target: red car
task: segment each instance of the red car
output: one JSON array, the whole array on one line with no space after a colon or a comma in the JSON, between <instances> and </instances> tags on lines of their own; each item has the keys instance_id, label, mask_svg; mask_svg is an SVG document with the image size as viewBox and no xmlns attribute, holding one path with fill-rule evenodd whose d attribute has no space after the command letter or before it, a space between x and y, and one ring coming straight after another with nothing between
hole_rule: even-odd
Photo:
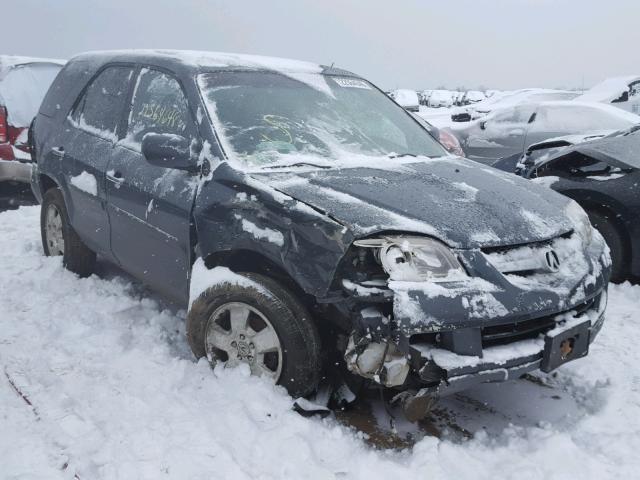
<instances>
[{"instance_id":1,"label":"red car","mask_svg":"<svg viewBox=\"0 0 640 480\"><path fill-rule=\"evenodd\" d=\"M0 182L9 181L28 183L30 179L31 167L31 158L28 146L28 128L32 120L36 115L42 100L49 87L65 62L58 60L0 55Z\"/></svg>"}]
</instances>

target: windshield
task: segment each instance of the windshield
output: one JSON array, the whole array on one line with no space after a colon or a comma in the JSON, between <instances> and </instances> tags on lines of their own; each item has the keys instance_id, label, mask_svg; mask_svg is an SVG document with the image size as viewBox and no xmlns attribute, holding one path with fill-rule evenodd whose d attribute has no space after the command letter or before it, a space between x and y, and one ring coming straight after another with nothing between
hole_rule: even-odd
<instances>
[{"instance_id":1,"label":"windshield","mask_svg":"<svg viewBox=\"0 0 640 480\"><path fill-rule=\"evenodd\" d=\"M373 157L384 157L385 163L397 162L399 157L416 156L437 157L447 155L442 147L400 107L364 80L350 77L315 74L284 74L272 72L227 72L200 74L198 81L210 115L226 150L232 150L234 156L250 167L274 167L302 163L330 167L360 160L365 162Z\"/></svg>"}]
</instances>

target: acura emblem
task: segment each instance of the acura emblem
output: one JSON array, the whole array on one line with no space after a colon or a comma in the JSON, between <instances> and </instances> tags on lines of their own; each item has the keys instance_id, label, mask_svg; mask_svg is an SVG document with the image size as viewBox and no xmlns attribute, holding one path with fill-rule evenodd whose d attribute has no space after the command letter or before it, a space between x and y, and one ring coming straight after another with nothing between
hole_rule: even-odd
<instances>
[{"instance_id":1,"label":"acura emblem","mask_svg":"<svg viewBox=\"0 0 640 480\"><path fill-rule=\"evenodd\" d=\"M549 271L552 272L557 272L560 266L560 262L559 258L557 254L554 250L549 250L545 252L545 261Z\"/></svg>"}]
</instances>

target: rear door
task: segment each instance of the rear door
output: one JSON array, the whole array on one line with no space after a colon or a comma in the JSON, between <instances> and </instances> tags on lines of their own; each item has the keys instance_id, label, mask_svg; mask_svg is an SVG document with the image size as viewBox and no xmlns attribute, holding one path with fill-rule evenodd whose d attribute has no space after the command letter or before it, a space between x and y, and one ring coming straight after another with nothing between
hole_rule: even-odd
<instances>
[{"instance_id":1,"label":"rear door","mask_svg":"<svg viewBox=\"0 0 640 480\"><path fill-rule=\"evenodd\" d=\"M59 144L53 148L52 153L60 158L61 172L65 179L64 186L66 190L69 215L72 224L81 237L90 248L99 253L106 254L110 253L108 216L106 209L105 171L117 137L117 128L123 113L133 74L133 68L124 66L109 66L101 71L89 84L77 101L67 119L68 124L63 130Z\"/></svg>"},{"instance_id":2,"label":"rear door","mask_svg":"<svg viewBox=\"0 0 640 480\"><path fill-rule=\"evenodd\" d=\"M190 214L196 191L198 177L184 171L155 166L146 162L141 152L141 140L146 133L167 133L180 135L198 142L195 124L185 93L178 80L171 73L143 67L138 74L127 117L126 130L116 145L108 167L106 180L111 231L111 250L122 267L155 288L172 297L182 299L188 295L188 279L190 267Z\"/></svg>"}]
</instances>

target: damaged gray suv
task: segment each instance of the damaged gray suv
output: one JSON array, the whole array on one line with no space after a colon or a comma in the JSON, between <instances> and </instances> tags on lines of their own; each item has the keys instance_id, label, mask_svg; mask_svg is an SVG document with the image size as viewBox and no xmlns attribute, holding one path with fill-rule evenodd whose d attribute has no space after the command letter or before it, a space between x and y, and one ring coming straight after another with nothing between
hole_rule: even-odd
<instances>
[{"instance_id":1,"label":"damaged gray suv","mask_svg":"<svg viewBox=\"0 0 640 480\"><path fill-rule=\"evenodd\" d=\"M436 398L482 382L501 382L538 369L547 372L567 362L585 356L604 320L610 264L607 246L576 203L538 185L449 154L416 120L365 79L341 69L282 59L196 52L134 51L85 53L69 61L47 94L32 130L37 167L33 169L32 186L42 205L41 229L45 254L62 256L63 265L82 276L91 274L98 254L169 297L188 303L187 334L193 352L215 364L247 364L252 373L272 379L297 397L313 394L322 382L342 387L382 386L395 391L410 412Z\"/></svg>"}]
</instances>

